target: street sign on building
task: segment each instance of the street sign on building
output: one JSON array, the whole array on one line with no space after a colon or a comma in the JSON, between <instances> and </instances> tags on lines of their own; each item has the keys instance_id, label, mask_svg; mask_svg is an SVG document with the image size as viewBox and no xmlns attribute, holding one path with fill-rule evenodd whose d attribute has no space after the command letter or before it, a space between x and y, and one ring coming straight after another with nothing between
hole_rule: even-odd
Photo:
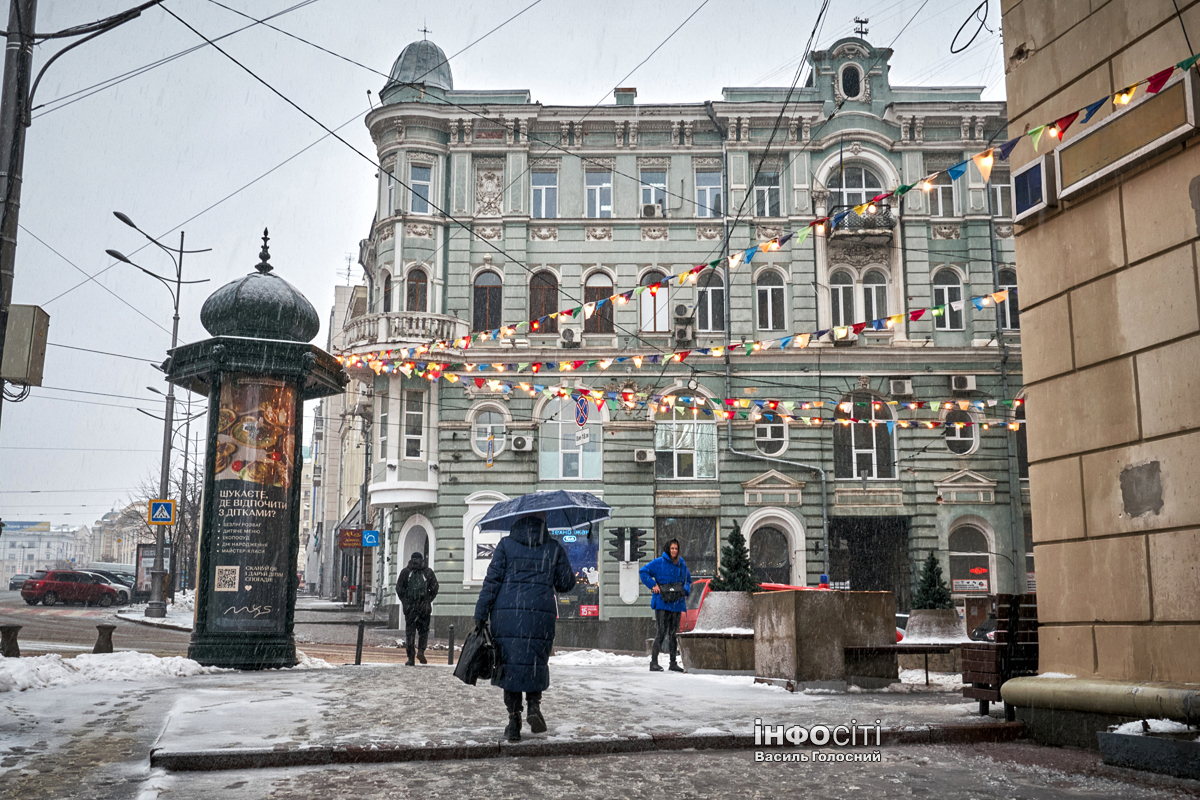
<instances>
[{"instance_id":1,"label":"street sign on building","mask_svg":"<svg viewBox=\"0 0 1200 800\"><path fill-rule=\"evenodd\" d=\"M375 530L363 530L361 538L361 547L375 547L379 546L379 531Z\"/></svg>"},{"instance_id":2,"label":"street sign on building","mask_svg":"<svg viewBox=\"0 0 1200 800\"><path fill-rule=\"evenodd\" d=\"M363 537L364 532L360 529L340 529L338 533L338 549L356 549L364 546Z\"/></svg>"},{"instance_id":3,"label":"street sign on building","mask_svg":"<svg viewBox=\"0 0 1200 800\"><path fill-rule=\"evenodd\" d=\"M576 400L576 422L581 427L585 425L588 419L589 411L589 401L587 397L581 396Z\"/></svg>"},{"instance_id":4,"label":"street sign on building","mask_svg":"<svg viewBox=\"0 0 1200 800\"><path fill-rule=\"evenodd\" d=\"M175 525L175 500L163 499L165 500L150 500L147 521L151 525Z\"/></svg>"}]
</instances>

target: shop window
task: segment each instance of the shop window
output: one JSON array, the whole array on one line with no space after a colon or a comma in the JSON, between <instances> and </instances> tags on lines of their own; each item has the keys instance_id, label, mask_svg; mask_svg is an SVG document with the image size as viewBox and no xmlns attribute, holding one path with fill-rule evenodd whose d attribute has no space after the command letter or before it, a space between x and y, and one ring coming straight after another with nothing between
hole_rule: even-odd
<instances>
[{"instance_id":1,"label":"shop window","mask_svg":"<svg viewBox=\"0 0 1200 800\"><path fill-rule=\"evenodd\" d=\"M949 558L951 589L952 593L988 594L992 587L989 550L987 537L979 528L969 525L963 525L951 531L949 538Z\"/></svg>"},{"instance_id":2,"label":"shop window","mask_svg":"<svg viewBox=\"0 0 1200 800\"><path fill-rule=\"evenodd\" d=\"M686 563L693 578L704 576L716 576L718 564L717 520L715 517L657 517L655 522L656 556L662 553L663 547L672 539L678 540L680 547L680 554Z\"/></svg>"}]
</instances>

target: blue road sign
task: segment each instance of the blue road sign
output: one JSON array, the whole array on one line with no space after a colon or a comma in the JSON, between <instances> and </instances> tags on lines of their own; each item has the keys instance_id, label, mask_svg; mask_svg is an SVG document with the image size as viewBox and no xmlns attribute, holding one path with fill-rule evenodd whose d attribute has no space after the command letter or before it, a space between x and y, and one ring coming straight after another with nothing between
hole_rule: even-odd
<instances>
[{"instance_id":1,"label":"blue road sign","mask_svg":"<svg viewBox=\"0 0 1200 800\"><path fill-rule=\"evenodd\" d=\"M175 522L175 501L171 500L151 500L149 504L149 510L147 522L152 525L173 525Z\"/></svg>"},{"instance_id":2,"label":"blue road sign","mask_svg":"<svg viewBox=\"0 0 1200 800\"><path fill-rule=\"evenodd\" d=\"M362 533L362 547L374 547L379 546L379 531L375 530L364 530Z\"/></svg>"},{"instance_id":3,"label":"blue road sign","mask_svg":"<svg viewBox=\"0 0 1200 800\"><path fill-rule=\"evenodd\" d=\"M577 423L581 427L586 424L589 412L589 402L588 398L580 396L576 402L576 411L575 415Z\"/></svg>"}]
</instances>

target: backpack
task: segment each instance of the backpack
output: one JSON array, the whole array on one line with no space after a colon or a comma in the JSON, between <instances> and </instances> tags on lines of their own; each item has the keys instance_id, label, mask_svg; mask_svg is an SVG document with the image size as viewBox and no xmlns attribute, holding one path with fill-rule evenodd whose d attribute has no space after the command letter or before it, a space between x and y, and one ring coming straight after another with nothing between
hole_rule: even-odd
<instances>
[{"instance_id":1,"label":"backpack","mask_svg":"<svg viewBox=\"0 0 1200 800\"><path fill-rule=\"evenodd\" d=\"M419 604L424 601L427 593L427 580L423 569L412 569L405 587L402 599L405 603L414 604Z\"/></svg>"}]
</instances>

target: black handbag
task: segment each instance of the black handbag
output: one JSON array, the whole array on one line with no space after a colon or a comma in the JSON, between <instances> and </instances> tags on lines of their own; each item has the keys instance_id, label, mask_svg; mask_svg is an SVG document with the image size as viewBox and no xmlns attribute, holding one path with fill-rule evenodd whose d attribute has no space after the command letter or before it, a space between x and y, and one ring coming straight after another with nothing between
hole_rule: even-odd
<instances>
[{"instance_id":1,"label":"black handbag","mask_svg":"<svg viewBox=\"0 0 1200 800\"><path fill-rule=\"evenodd\" d=\"M677 602L685 597L685 591L682 583L672 583L670 584L659 584L660 596L663 602L670 604Z\"/></svg>"},{"instance_id":2,"label":"black handbag","mask_svg":"<svg viewBox=\"0 0 1200 800\"><path fill-rule=\"evenodd\" d=\"M482 626L471 632L464 641L458 662L454 671L455 677L467 684L474 686L480 678L486 680L492 677L498 663L498 651L486 621Z\"/></svg>"}]
</instances>

